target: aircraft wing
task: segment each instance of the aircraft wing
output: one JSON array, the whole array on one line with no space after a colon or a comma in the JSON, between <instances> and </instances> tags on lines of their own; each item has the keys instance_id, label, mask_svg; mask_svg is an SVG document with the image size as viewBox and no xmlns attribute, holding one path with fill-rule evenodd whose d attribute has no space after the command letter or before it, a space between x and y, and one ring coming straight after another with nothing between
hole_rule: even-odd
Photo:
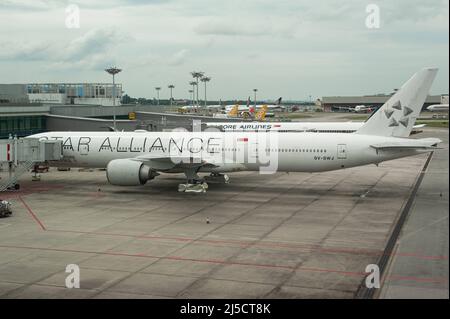
<instances>
[{"instance_id":1,"label":"aircraft wing","mask_svg":"<svg viewBox=\"0 0 450 319\"><path fill-rule=\"evenodd\" d=\"M154 170L162 172L172 170L182 171L194 168L205 169L208 171L227 172L239 171L245 169L244 165L241 163L236 163L232 161L226 161L221 155L216 157L212 156L207 157L193 156L152 156L150 153L130 159L136 161L140 161Z\"/></svg>"},{"instance_id":2,"label":"aircraft wing","mask_svg":"<svg viewBox=\"0 0 450 319\"><path fill-rule=\"evenodd\" d=\"M131 159L136 161L140 161L147 165L153 169L159 171L163 171L173 169L178 169L198 167L206 167L215 168L220 166L220 163L215 163L213 158L197 157L193 156L189 157L175 156L167 156L163 157L159 156L154 157L154 156L147 154Z\"/></svg>"},{"instance_id":3,"label":"aircraft wing","mask_svg":"<svg viewBox=\"0 0 450 319\"><path fill-rule=\"evenodd\" d=\"M407 140L400 142L389 142L370 145L373 148L377 150L390 149L441 149L437 147L437 143L443 142L439 139L435 138L426 138L424 139L411 140Z\"/></svg>"}]
</instances>

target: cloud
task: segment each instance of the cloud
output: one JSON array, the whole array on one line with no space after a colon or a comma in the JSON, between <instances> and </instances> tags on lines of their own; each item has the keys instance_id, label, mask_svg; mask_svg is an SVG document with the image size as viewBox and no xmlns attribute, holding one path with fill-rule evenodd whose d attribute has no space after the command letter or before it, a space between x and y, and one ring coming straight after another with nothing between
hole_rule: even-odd
<instances>
[{"instance_id":1,"label":"cloud","mask_svg":"<svg viewBox=\"0 0 450 319\"><path fill-rule=\"evenodd\" d=\"M189 51L186 49L181 49L181 50L177 52L170 57L169 58L167 62L168 65L173 66L177 66L181 65L186 61L186 57Z\"/></svg>"},{"instance_id":2,"label":"cloud","mask_svg":"<svg viewBox=\"0 0 450 319\"><path fill-rule=\"evenodd\" d=\"M194 27L194 31L199 35L218 36L245 37L272 37L291 38L295 36L297 29L301 24L301 20L298 18L291 19L286 17L282 22L273 20L273 18L269 17L261 21L253 21L249 20L240 22L238 24L231 20L224 19L214 20L211 19L200 23Z\"/></svg>"},{"instance_id":3,"label":"cloud","mask_svg":"<svg viewBox=\"0 0 450 319\"><path fill-rule=\"evenodd\" d=\"M262 36L267 35L268 31L266 27L260 25L242 24L238 25L231 21L207 21L209 22L204 22L196 26L194 30L197 34L204 35L210 35L233 36Z\"/></svg>"},{"instance_id":4,"label":"cloud","mask_svg":"<svg viewBox=\"0 0 450 319\"><path fill-rule=\"evenodd\" d=\"M133 39L132 37L125 34L114 29L105 29L101 28L91 30L69 42L65 47L61 49L54 59L54 63L50 65L51 68L62 69L79 69L102 70L106 67L117 63L119 59L116 54L117 48Z\"/></svg>"},{"instance_id":5,"label":"cloud","mask_svg":"<svg viewBox=\"0 0 450 319\"><path fill-rule=\"evenodd\" d=\"M19 60L20 61L37 61L41 60L46 59L51 52L51 44L44 42L32 42L34 43L26 42L26 43L18 41L5 41L0 43L0 47L2 47L2 50L0 50L0 60L9 61Z\"/></svg>"},{"instance_id":6,"label":"cloud","mask_svg":"<svg viewBox=\"0 0 450 319\"><path fill-rule=\"evenodd\" d=\"M62 58L64 60L70 61L83 59L91 55L105 53L109 49L115 46L120 45L121 40L126 40L126 37L120 35L117 31L108 29L95 29L89 31L83 35L73 40L65 47L63 51Z\"/></svg>"},{"instance_id":7,"label":"cloud","mask_svg":"<svg viewBox=\"0 0 450 319\"><path fill-rule=\"evenodd\" d=\"M390 23L410 21L414 22L430 20L436 19L440 16L444 14L448 15L448 9L449 7L448 0L436 0L432 1L412 0L404 1L406 0L397 1L381 0L379 3L381 13L384 18L384 20Z\"/></svg>"},{"instance_id":8,"label":"cloud","mask_svg":"<svg viewBox=\"0 0 450 319\"><path fill-rule=\"evenodd\" d=\"M44 0L0 0L0 8L3 10L24 10L37 11L48 10L63 3L61 0L50 1Z\"/></svg>"},{"instance_id":9,"label":"cloud","mask_svg":"<svg viewBox=\"0 0 450 319\"><path fill-rule=\"evenodd\" d=\"M42 61L47 62L47 68L64 69L76 68L87 69L102 69L116 60L112 52L122 43L129 41L132 38L115 30L97 29L93 29L70 41L66 41L62 43L34 42L7 41L0 44L5 49L0 51L0 60L7 61Z\"/></svg>"},{"instance_id":10,"label":"cloud","mask_svg":"<svg viewBox=\"0 0 450 319\"><path fill-rule=\"evenodd\" d=\"M116 59L112 56L108 54L104 53L95 54L87 58L78 60L62 61L57 61L53 62L45 66L49 70L62 70L66 71L83 70L100 71L112 65L116 65Z\"/></svg>"},{"instance_id":11,"label":"cloud","mask_svg":"<svg viewBox=\"0 0 450 319\"><path fill-rule=\"evenodd\" d=\"M170 82L176 85L178 91L187 94L190 70L198 69L212 75L214 79L208 86L210 98L247 97L249 88L258 87L262 98L282 95L293 98L326 94L352 94L388 91L401 84L403 80L425 65L437 65L441 70L433 88L440 93L448 90L448 0L377 0L362 2L358 0L329 0L313 2L309 0L268 0L246 1L237 0L215 1L212 6L211 0L107 0L99 2L88 0L74 0L80 8L81 29L66 29L65 24L65 9L70 0L0 0L0 68L0 82L16 81L25 82L50 79L96 81L105 73L97 71L112 63L124 69L120 77L124 81L124 87L131 95L146 96L148 88ZM379 4L381 11L381 28L376 30L366 29L366 6L370 3Z\"/></svg>"},{"instance_id":12,"label":"cloud","mask_svg":"<svg viewBox=\"0 0 450 319\"><path fill-rule=\"evenodd\" d=\"M62 0L0 0L0 9L7 10L15 10L38 11L46 11L67 6L71 4L75 4L82 8L99 9L105 9L113 7L138 6L155 5L160 5L169 3L174 0L113 0L96 2L89 0L78 0L74 1Z\"/></svg>"}]
</instances>

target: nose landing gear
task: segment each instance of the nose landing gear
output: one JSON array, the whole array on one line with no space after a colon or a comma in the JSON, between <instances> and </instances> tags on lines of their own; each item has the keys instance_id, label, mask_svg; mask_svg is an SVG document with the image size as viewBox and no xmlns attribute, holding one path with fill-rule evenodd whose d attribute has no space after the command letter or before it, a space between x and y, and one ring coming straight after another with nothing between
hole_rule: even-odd
<instances>
[{"instance_id":1,"label":"nose landing gear","mask_svg":"<svg viewBox=\"0 0 450 319\"><path fill-rule=\"evenodd\" d=\"M219 173L211 173L210 176L205 177L206 180L211 181L217 182L219 183L228 184L230 179L228 175Z\"/></svg>"}]
</instances>

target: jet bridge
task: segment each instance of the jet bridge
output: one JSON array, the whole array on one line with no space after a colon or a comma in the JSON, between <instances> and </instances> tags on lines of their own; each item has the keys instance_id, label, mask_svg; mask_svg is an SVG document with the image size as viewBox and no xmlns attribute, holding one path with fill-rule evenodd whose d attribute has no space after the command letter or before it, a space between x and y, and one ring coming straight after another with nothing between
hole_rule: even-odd
<instances>
[{"instance_id":1,"label":"jet bridge","mask_svg":"<svg viewBox=\"0 0 450 319\"><path fill-rule=\"evenodd\" d=\"M49 161L60 160L62 157L62 142L60 141L39 140L38 138L24 138L18 139L17 137L0 140L0 191L4 191L11 188L19 189L17 182L20 176L31 169L35 164Z\"/></svg>"}]
</instances>

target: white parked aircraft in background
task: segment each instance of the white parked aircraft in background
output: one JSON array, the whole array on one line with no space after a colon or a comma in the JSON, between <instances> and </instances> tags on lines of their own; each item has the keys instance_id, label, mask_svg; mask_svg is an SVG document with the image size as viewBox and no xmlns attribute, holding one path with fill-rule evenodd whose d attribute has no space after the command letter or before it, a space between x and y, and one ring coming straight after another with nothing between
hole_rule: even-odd
<instances>
[{"instance_id":1,"label":"white parked aircraft in background","mask_svg":"<svg viewBox=\"0 0 450 319\"><path fill-rule=\"evenodd\" d=\"M226 132L235 131L267 131L290 132L308 132L331 133L353 133L363 126L364 122L207 122L206 127L218 128L218 129ZM414 125L412 133L416 133L421 128L426 127L424 123L419 125Z\"/></svg>"},{"instance_id":2,"label":"white parked aircraft in background","mask_svg":"<svg viewBox=\"0 0 450 319\"><path fill-rule=\"evenodd\" d=\"M358 105L353 109L352 109L354 112L359 113L368 113L372 112L374 108L370 106L362 105Z\"/></svg>"},{"instance_id":3,"label":"white parked aircraft in background","mask_svg":"<svg viewBox=\"0 0 450 319\"><path fill-rule=\"evenodd\" d=\"M256 113L254 109L250 109L250 111L239 111L238 109L238 105L236 105L225 114L219 113L214 114L213 117L222 119L233 118L251 118L258 121L264 121L267 114L267 107L264 106L257 111L256 110Z\"/></svg>"},{"instance_id":4,"label":"white parked aircraft in background","mask_svg":"<svg viewBox=\"0 0 450 319\"><path fill-rule=\"evenodd\" d=\"M220 105L207 105L206 107L203 105L186 105L184 106L179 107L179 110L187 111L194 110L198 110L205 109L205 108L209 110L220 110L224 107Z\"/></svg>"},{"instance_id":5,"label":"white parked aircraft in background","mask_svg":"<svg viewBox=\"0 0 450 319\"><path fill-rule=\"evenodd\" d=\"M107 179L111 184L124 186L141 185L154 178L161 172L168 173L185 173L188 183L179 185L179 191L198 192L206 192L207 184L197 174L201 172L211 173L213 177L227 182L228 178L223 173L246 170L252 170L268 173L279 171L317 172L334 170L370 164L377 164L384 161L428 152L436 148L440 140L436 138L408 139L410 133L438 70L427 68L418 72L354 133L348 134L242 132L63 132L50 132L37 134L30 137L63 141L63 159L48 163L53 166L90 167L106 168Z\"/></svg>"},{"instance_id":6,"label":"white parked aircraft in background","mask_svg":"<svg viewBox=\"0 0 450 319\"><path fill-rule=\"evenodd\" d=\"M258 110L262 108L265 108L272 111L275 110L282 110L285 108L282 104L281 106L282 97L278 98L275 104L257 104L256 106L256 110ZM255 110L255 105L251 105L250 101L248 100L246 105L232 104L234 105L227 105L225 108L226 112L230 110L237 105L238 107L238 111L242 112L246 111L250 112L254 112Z\"/></svg>"},{"instance_id":7,"label":"white parked aircraft in background","mask_svg":"<svg viewBox=\"0 0 450 319\"><path fill-rule=\"evenodd\" d=\"M431 105L427 107L427 111L428 110L432 112L448 112L449 110L449 104L434 104L436 105Z\"/></svg>"}]
</instances>

